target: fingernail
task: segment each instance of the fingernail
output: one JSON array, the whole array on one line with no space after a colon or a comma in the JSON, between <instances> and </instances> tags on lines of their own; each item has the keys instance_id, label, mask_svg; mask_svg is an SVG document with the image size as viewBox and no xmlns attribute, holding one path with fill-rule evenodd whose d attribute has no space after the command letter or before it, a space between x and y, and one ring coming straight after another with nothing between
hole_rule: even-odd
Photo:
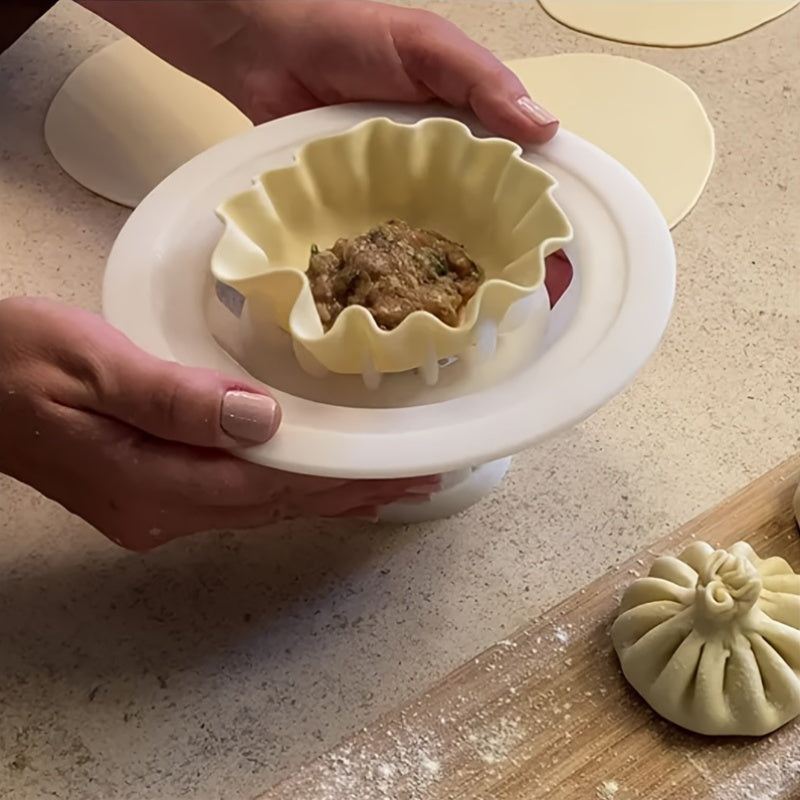
<instances>
[{"instance_id":1,"label":"fingernail","mask_svg":"<svg viewBox=\"0 0 800 800\"><path fill-rule=\"evenodd\" d=\"M280 421L278 405L274 399L268 396L239 391L228 391L222 400L220 424L223 430L234 439L251 442L265 442L274 434Z\"/></svg>"},{"instance_id":2,"label":"fingernail","mask_svg":"<svg viewBox=\"0 0 800 800\"><path fill-rule=\"evenodd\" d=\"M523 96L517 99L517 104L522 111L537 124L545 126L552 124L559 120L542 106L533 100L528 96Z\"/></svg>"}]
</instances>

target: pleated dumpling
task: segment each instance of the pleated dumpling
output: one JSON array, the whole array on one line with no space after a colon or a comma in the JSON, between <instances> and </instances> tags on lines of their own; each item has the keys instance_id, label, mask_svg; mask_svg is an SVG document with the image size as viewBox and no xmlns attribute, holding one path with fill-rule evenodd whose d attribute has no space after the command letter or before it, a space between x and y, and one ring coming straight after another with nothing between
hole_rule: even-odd
<instances>
[{"instance_id":1,"label":"pleated dumpling","mask_svg":"<svg viewBox=\"0 0 800 800\"><path fill-rule=\"evenodd\" d=\"M748 544L740 541L727 550L715 549L705 542L694 542L677 557L657 557L647 577L636 579L622 597L620 612L612 627L612 639L627 680L655 711L668 720L690 730L707 735L765 735L800 715L800 578L783 558L760 559Z\"/></svg>"}]
</instances>

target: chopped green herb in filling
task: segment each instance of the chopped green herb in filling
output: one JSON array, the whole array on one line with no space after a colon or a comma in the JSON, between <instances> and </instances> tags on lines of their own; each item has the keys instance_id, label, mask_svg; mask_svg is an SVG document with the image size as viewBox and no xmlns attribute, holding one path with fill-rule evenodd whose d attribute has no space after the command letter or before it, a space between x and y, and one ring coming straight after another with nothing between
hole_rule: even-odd
<instances>
[{"instance_id":1,"label":"chopped green herb in filling","mask_svg":"<svg viewBox=\"0 0 800 800\"><path fill-rule=\"evenodd\" d=\"M484 278L483 270L469 258L462 246L433 231L413 227L400 220L391 220L356 237L337 240L333 246L323 251L313 244L307 274L316 305L325 330L329 329L343 310L350 305L361 305L368 309L381 329L392 330L412 313L420 310L427 311L449 325L458 326L466 303L473 297Z\"/></svg>"}]
</instances>

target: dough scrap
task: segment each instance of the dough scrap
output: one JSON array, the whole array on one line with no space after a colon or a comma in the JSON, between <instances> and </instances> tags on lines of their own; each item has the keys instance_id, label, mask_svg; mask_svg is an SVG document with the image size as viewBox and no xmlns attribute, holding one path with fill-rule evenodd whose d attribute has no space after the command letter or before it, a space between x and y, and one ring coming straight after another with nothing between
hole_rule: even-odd
<instances>
[{"instance_id":1,"label":"dough scrap","mask_svg":"<svg viewBox=\"0 0 800 800\"><path fill-rule=\"evenodd\" d=\"M132 39L123 38L93 55L74 70L57 93L48 111L44 131L47 144L54 158L69 175L92 192L125 206L134 207L165 177L196 155L217 143L252 127L251 120L217 92L168 64Z\"/></svg>"},{"instance_id":2,"label":"dough scrap","mask_svg":"<svg viewBox=\"0 0 800 800\"><path fill-rule=\"evenodd\" d=\"M714 131L700 100L691 88L675 76L640 60L601 54L584 53L555 55L510 61L506 64L515 72L531 95L559 118L563 127L597 145L629 169L654 198L671 228L689 213L701 195L712 170L715 152Z\"/></svg>"},{"instance_id":3,"label":"dough scrap","mask_svg":"<svg viewBox=\"0 0 800 800\"><path fill-rule=\"evenodd\" d=\"M94 54L70 75L53 100L45 122L45 139L54 157L67 173L88 189L115 202L134 208L165 176L202 151L253 126L249 119L218 93L171 66L128 37ZM689 212L702 191L714 161L714 132L698 99L689 87L669 74L640 61L599 54L569 54L508 62L541 103L557 112L565 127L597 144L630 169L653 195L672 227Z\"/></svg>"},{"instance_id":4,"label":"dough scrap","mask_svg":"<svg viewBox=\"0 0 800 800\"><path fill-rule=\"evenodd\" d=\"M705 542L694 542L677 557L657 557L647 576L634 581L626 591L610 634L626 679L657 713L674 723L701 734L759 736L769 733L800 715L800 577L782 557L760 559L746 542L738 542L727 550L715 549Z\"/></svg>"},{"instance_id":5,"label":"dough scrap","mask_svg":"<svg viewBox=\"0 0 800 800\"><path fill-rule=\"evenodd\" d=\"M797 5L800 0L538 0L545 11L553 18L574 30L608 39L635 44L678 47L710 44L736 37L785 13Z\"/></svg>"}]
</instances>

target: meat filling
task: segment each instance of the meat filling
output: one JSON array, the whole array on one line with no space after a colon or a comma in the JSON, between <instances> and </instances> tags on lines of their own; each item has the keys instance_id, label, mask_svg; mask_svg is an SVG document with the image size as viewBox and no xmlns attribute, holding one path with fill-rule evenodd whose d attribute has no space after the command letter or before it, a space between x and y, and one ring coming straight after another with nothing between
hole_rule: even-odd
<instances>
[{"instance_id":1,"label":"meat filling","mask_svg":"<svg viewBox=\"0 0 800 800\"><path fill-rule=\"evenodd\" d=\"M316 306L325 330L329 330L341 312L349 306L360 305L368 309L381 329L390 330L396 327L410 314L419 310L427 311L448 325L457 326L466 303L473 297L484 277L482 269L469 258L462 246L433 231L415 228L400 220L391 220L355 237L338 239L330 249L322 250L312 247L307 275Z\"/></svg>"}]
</instances>

